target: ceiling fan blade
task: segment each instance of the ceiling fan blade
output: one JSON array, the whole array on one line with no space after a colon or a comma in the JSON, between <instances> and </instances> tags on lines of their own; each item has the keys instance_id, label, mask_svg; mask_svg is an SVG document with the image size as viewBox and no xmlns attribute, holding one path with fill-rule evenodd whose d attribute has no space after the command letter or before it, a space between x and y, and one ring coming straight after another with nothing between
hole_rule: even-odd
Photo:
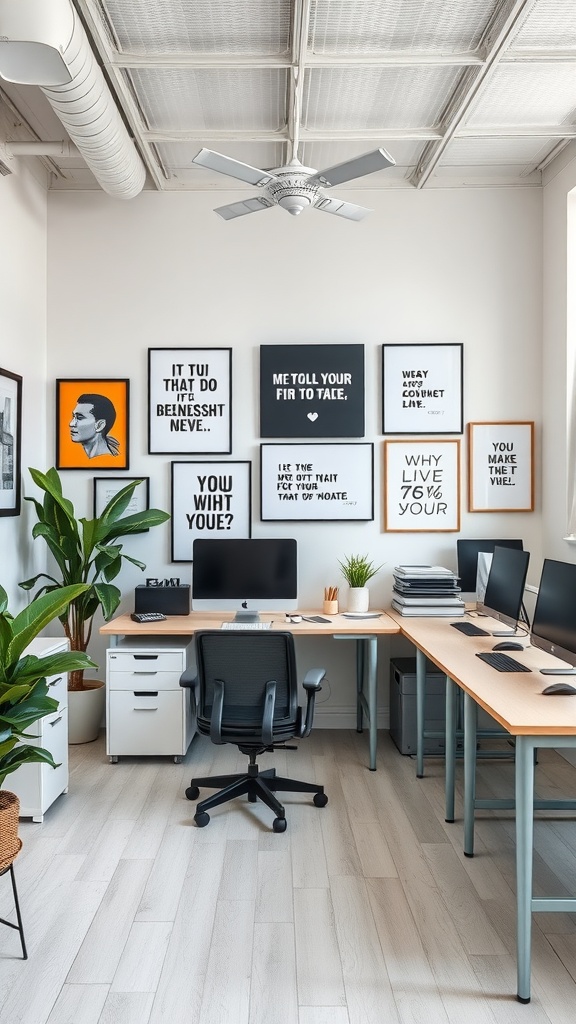
<instances>
[{"instance_id":1,"label":"ceiling fan blade","mask_svg":"<svg viewBox=\"0 0 576 1024\"><path fill-rule=\"evenodd\" d=\"M230 220L255 212L272 207L274 204L262 197L259 196L217 208L213 211L225 220Z\"/></svg>"},{"instance_id":2,"label":"ceiling fan blade","mask_svg":"<svg viewBox=\"0 0 576 1024\"><path fill-rule=\"evenodd\" d=\"M379 170L395 165L395 161L383 148L374 151L336 165L332 167L315 173L308 179L308 183L317 183L325 187L336 185Z\"/></svg>"},{"instance_id":3,"label":"ceiling fan blade","mask_svg":"<svg viewBox=\"0 0 576 1024\"><path fill-rule=\"evenodd\" d=\"M204 148L193 158L192 162L216 171L236 178L254 185L263 186L276 179L274 175L216 152Z\"/></svg>"},{"instance_id":4,"label":"ceiling fan blade","mask_svg":"<svg viewBox=\"0 0 576 1024\"><path fill-rule=\"evenodd\" d=\"M325 212L351 220L356 221L362 220L368 214L372 212L371 209L363 207L333 198L321 197L313 204L315 208Z\"/></svg>"}]
</instances>

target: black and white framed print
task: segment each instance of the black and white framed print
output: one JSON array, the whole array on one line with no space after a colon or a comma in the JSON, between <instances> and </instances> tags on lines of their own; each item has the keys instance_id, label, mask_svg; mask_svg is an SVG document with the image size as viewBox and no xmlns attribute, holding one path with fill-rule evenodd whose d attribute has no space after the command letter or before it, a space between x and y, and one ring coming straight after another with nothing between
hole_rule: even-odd
<instances>
[{"instance_id":1,"label":"black and white framed print","mask_svg":"<svg viewBox=\"0 0 576 1024\"><path fill-rule=\"evenodd\" d=\"M22 377L4 368L0 368L0 516L19 516L21 503L21 457Z\"/></svg>"},{"instance_id":2,"label":"black and white framed print","mask_svg":"<svg viewBox=\"0 0 576 1024\"><path fill-rule=\"evenodd\" d=\"M373 469L374 447L372 443L326 443L280 444L261 444L261 520L266 521L323 521L372 520L374 516Z\"/></svg>"},{"instance_id":3,"label":"black and white framed print","mask_svg":"<svg viewBox=\"0 0 576 1024\"><path fill-rule=\"evenodd\" d=\"M460 439L447 440L389 440L384 442L385 454L384 479L385 498L384 503L384 530L390 532L457 532L460 528Z\"/></svg>"},{"instance_id":4,"label":"black and white framed print","mask_svg":"<svg viewBox=\"0 0 576 1024\"><path fill-rule=\"evenodd\" d=\"M473 512L509 512L534 511L534 421L516 422L498 422L480 422L468 424L468 511Z\"/></svg>"},{"instance_id":5,"label":"black and white framed print","mask_svg":"<svg viewBox=\"0 0 576 1024\"><path fill-rule=\"evenodd\" d=\"M365 433L365 411L364 346L360 344L313 344L309 345L261 345L260 350L260 436L265 437L363 437Z\"/></svg>"},{"instance_id":6,"label":"black and white framed print","mask_svg":"<svg viewBox=\"0 0 576 1024\"><path fill-rule=\"evenodd\" d=\"M231 348L150 348L148 352L148 454L226 454L231 452Z\"/></svg>"},{"instance_id":7,"label":"black and white framed print","mask_svg":"<svg viewBox=\"0 0 576 1024\"><path fill-rule=\"evenodd\" d=\"M459 343L442 344L384 344L382 366L383 423L383 434L463 434L463 345Z\"/></svg>"},{"instance_id":8,"label":"black and white framed print","mask_svg":"<svg viewBox=\"0 0 576 1024\"><path fill-rule=\"evenodd\" d=\"M93 503L94 517L98 518L115 495L126 486L136 480L140 481L135 489L123 515L128 516L149 509L149 477L93 477Z\"/></svg>"},{"instance_id":9,"label":"black and white framed print","mask_svg":"<svg viewBox=\"0 0 576 1024\"><path fill-rule=\"evenodd\" d=\"M172 540L171 557L172 562L192 562L192 542L198 538L251 538L251 461L231 462L182 462L176 461L171 463L172 516L171 521Z\"/></svg>"}]
</instances>

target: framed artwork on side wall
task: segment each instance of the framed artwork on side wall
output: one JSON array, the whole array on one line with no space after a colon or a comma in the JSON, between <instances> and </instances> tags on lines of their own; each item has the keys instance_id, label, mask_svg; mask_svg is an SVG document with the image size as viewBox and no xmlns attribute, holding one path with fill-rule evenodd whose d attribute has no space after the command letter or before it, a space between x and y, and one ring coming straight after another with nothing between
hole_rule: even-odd
<instances>
[{"instance_id":1,"label":"framed artwork on side wall","mask_svg":"<svg viewBox=\"0 0 576 1024\"><path fill-rule=\"evenodd\" d=\"M56 384L56 467L60 469L125 470L129 468L129 379L80 378L76 379L57 379Z\"/></svg>"},{"instance_id":2,"label":"framed artwork on side wall","mask_svg":"<svg viewBox=\"0 0 576 1024\"><path fill-rule=\"evenodd\" d=\"M385 455L384 478L385 495L384 508L384 530L391 532L457 532L460 528L460 439L448 440L384 441Z\"/></svg>"},{"instance_id":3,"label":"framed artwork on side wall","mask_svg":"<svg viewBox=\"0 0 576 1024\"><path fill-rule=\"evenodd\" d=\"M231 450L231 348L153 348L148 350L148 454L195 454L202 455L229 454Z\"/></svg>"},{"instance_id":4,"label":"framed artwork on side wall","mask_svg":"<svg viewBox=\"0 0 576 1024\"><path fill-rule=\"evenodd\" d=\"M534 422L504 422L477 422L468 424L468 510L472 512L487 512L500 511L505 512L534 511Z\"/></svg>"},{"instance_id":5,"label":"framed artwork on side wall","mask_svg":"<svg viewBox=\"0 0 576 1024\"><path fill-rule=\"evenodd\" d=\"M197 538L210 539L222 539L251 538L251 462L177 462L171 462L171 486L172 498L171 535L172 539L171 558L172 562L192 562L192 542Z\"/></svg>"},{"instance_id":6,"label":"framed artwork on side wall","mask_svg":"<svg viewBox=\"0 0 576 1024\"><path fill-rule=\"evenodd\" d=\"M21 431L22 377L0 367L0 516L16 516L20 515L21 495Z\"/></svg>"},{"instance_id":7,"label":"framed artwork on side wall","mask_svg":"<svg viewBox=\"0 0 576 1024\"><path fill-rule=\"evenodd\" d=\"M461 434L463 430L463 347L462 343L430 344L384 344L382 368L383 421L382 433L387 434Z\"/></svg>"}]
</instances>

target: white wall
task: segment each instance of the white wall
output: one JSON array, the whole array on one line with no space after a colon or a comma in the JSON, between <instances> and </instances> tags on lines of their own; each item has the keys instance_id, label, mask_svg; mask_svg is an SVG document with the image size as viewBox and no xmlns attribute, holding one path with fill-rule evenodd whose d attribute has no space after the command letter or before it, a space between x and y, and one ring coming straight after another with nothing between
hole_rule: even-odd
<instances>
[{"instance_id":1,"label":"white wall","mask_svg":"<svg viewBox=\"0 0 576 1024\"><path fill-rule=\"evenodd\" d=\"M46 271L47 200L45 190L22 163L19 173L0 178L0 219L2 243L0 247L0 366L23 377L22 450L22 469L31 464L44 464L47 458L46 411ZM1 584L8 593L12 612L27 604L26 594L18 588L18 582L44 568L45 552L31 541L31 530L34 519L28 502L23 502L20 517L0 517Z\"/></svg>"},{"instance_id":2,"label":"white wall","mask_svg":"<svg viewBox=\"0 0 576 1024\"><path fill-rule=\"evenodd\" d=\"M131 381L131 475L150 475L152 504L169 509L169 456L146 455L146 348L167 346L233 346L233 459L253 459L254 536L282 534L298 538L301 604L318 607L325 583L337 582L337 559L347 553L366 552L387 565L372 586L372 606L382 606L390 600L392 567L402 561L429 560L455 567L455 534L384 534L382 525L381 346L384 342L464 342L465 421L534 419L541 434L541 190L529 188L369 192L349 197L375 210L363 223L354 225L312 210L294 219L278 208L228 224L218 219L211 208L238 199L238 193L168 195L145 194L124 205L101 194L53 193L48 200L48 344L49 422L48 465L53 461L53 382L57 377L128 376ZM263 524L259 522L258 349L259 344L363 342L366 353L366 439L376 442L376 517L374 523ZM462 442L462 536L522 536L533 557L532 582L537 582L541 566L540 442L537 446L537 506L534 514L470 514L466 512L466 438ZM332 693L325 710L343 723L353 704L353 645L327 643L320 656L331 670ZM190 577L190 566L170 564L169 527L160 527L144 538L132 538L125 548L147 563L149 575ZM92 507L91 472L64 472L65 487L82 515ZM132 586L141 581L141 573L126 571L121 580L125 592L124 611L132 608ZM410 648L394 639L391 653L410 653ZM382 704L387 705L387 687L382 687ZM381 665L389 648L383 640ZM318 645L309 653L318 659Z\"/></svg>"}]
</instances>

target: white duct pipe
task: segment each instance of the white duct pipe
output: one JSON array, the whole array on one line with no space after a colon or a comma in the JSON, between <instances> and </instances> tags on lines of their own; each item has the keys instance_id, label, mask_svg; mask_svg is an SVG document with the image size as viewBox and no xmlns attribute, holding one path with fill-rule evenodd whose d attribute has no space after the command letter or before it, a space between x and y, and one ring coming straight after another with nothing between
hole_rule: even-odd
<instances>
[{"instance_id":1,"label":"white duct pipe","mask_svg":"<svg viewBox=\"0 0 576 1024\"><path fill-rule=\"evenodd\" d=\"M131 199L143 189L147 171L127 131L102 72L95 59L85 31L69 0L0 0L0 76L11 82L40 86L73 142L103 189L112 196Z\"/></svg>"}]
</instances>

